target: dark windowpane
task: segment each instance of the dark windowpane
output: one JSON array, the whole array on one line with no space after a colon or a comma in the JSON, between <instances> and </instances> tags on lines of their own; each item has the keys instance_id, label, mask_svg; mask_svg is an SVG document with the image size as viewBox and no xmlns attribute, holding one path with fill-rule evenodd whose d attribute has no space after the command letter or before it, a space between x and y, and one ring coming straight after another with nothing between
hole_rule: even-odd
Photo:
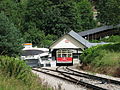
<instances>
[{"instance_id":1,"label":"dark windowpane","mask_svg":"<svg viewBox=\"0 0 120 90\"><path fill-rule=\"evenodd\" d=\"M79 54L77 53L73 53L73 58L79 58Z\"/></svg>"},{"instance_id":2,"label":"dark windowpane","mask_svg":"<svg viewBox=\"0 0 120 90\"><path fill-rule=\"evenodd\" d=\"M68 54L68 57L72 57L72 55L70 54Z\"/></svg>"},{"instance_id":3,"label":"dark windowpane","mask_svg":"<svg viewBox=\"0 0 120 90\"><path fill-rule=\"evenodd\" d=\"M58 54L58 57L61 57L61 54Z\"/></svg>"},{"instance_id":4,"label":"dark windowpane","mask_svg":"<svg viewBox=\"0 0 120 90\"><path fill-rule=\"evenodd\" d=\"M67 57L67 55L66 54L62 54L62 57Z\"/></svg>"}]
</instances>

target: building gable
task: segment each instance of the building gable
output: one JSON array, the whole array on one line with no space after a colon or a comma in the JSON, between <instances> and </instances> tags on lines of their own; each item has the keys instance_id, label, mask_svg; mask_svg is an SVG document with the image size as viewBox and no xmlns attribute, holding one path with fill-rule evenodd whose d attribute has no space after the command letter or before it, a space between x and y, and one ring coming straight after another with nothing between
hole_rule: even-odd
<instances>
[{"instance_id":1,"label":"building gable","mask_svg":"<svg viewBox=\"0 0 120 90\"><path fill-rule=\"evenodd\" d=\"M83 51L85 47L86 48L84 45L69 35L67 35L69 34L65 35L55 42L50 48L52 49L65 48L70 48L68 49L72 48L70 49L77 48L75 49L80 48L81 48Z\"/></svg>"}]
</instances>

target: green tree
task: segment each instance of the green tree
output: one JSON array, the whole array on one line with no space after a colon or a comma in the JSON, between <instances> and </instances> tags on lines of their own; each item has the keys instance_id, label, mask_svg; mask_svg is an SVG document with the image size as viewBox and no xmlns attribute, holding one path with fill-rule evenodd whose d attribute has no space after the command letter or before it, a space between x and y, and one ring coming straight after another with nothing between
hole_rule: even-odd
<instances>
[{"instance_id":1,"label":"green tree","mask_svg":"<svg viewBox=\"0 0 120 90\"><path fill-rule=\"evenodd\" d=\"M30 2L28 4L28 12L27 19L28 17L27 21L31 21L36 23L37 28L39 28L39 29L44 31L46 35L49 34L55 34L53 35L58 34L56 35L60 36L65 33L71 30L71 29L73 25L74 20L70 19L70 18L74 17L71 14L73 13L69 12L73 9L69 9L74 6L67 3L57 4L49 0L30 0ZM68 2L67 0L66 2Z\"/></svg>"},{"instance_id":2,"label":"green tree","mask_svg":"<svg viewBox=\"0 0 120 90\"><path fill-rule=\"evenodd\" d=\"M49 47L53 42L54 41L58 38L57 37L56 35L52 35L48 34L49 35L45 36L44 32L39 30L40 29L36 28L36 24L32 22L28 23L28 30L29 31L25 32L24 37L25 41L29 43L32 43L34 45L32 46L45 47Z\"/></svg>"},{"instance_id":3,"label":"green tree","mask_svg":"<svg viewBox=\"0 0 120 90\"><path fill-rule=\"evenodd\" d=\"M17 3L16 1L18 0L1 0L0 3L0 12L4 12L11 22L13 22L16 27L23 32L25 31L23 31L24 27L24 22L25 24L24 20L25 22L25 17L26 9L27 1L26 0L23 2L22 0L21 3Z\"/></svg>"},{"instance_id":4,"label":"green tree","mask_svg":"<svg viewBox=\"0 0 120 90\"><path fill-rule=\"evenodd\" d=\"M120 23L120 0L97 0L96 3L96 8L98 12L98 18L101 24L106 25L115 25Z\"/></svg>"},{"instance_id":5,"label":"green tree","mask_svg":"<svg viewBox=\"0 0 120 90\"><path fill-rule=\"evenodd\" d=\"M23 39L21 38L21 34L19 30L17 30L17 29L14 25L14 24L9 21L9 20L3 12L1 12L0 15L0 54L2 55L6 55L13 56L19 54L22 46Z\"/></svg>"},{"instance_id":6,"label":"green tree","mask_svg":"<svg viewBox=\"0 0 120 90\"><path fill-rule=\"evenodd\" d=\"M93 7L90 1L88 0L77 0L76 5L76 10L77 16L76 14L77 23L78 27L77 25L78 31L78 32L90 29L97 27L97 22L98 21L94 20L93 15Z\"/></svg>"},{"instance_id":7,"label":"green tree","mask_svg":"<svg viewBox=\"0 0 120 90\"><path fill-rule=\"evenodd\" d=\"M44 31L46 35L48 34L52 34L60 36L64 34L69 32L71 30L77 31L77 32L88 29L96 27L96 23L94 19L93 21L93 16L92 7L91 3L87 0L77 1L75 0L56 0L29 0L27 10L28 11L26 17L26 21L31 22L31 21L35 23L37 28Z\"/></svg>"},{"instance_id":8,"label":"green tree","mask_svg":"<svg viewBox=\"0 0 120 90\"><path fill-rule=\"evenodd\" d=\"M36 24L32 22L31 22L29 23L28 24L28 32L27 30L24 34L24 38L26 42L31 43L35 46L39 46L42 47L43 45L42 41L45 39L45 35L43 31L40 31L37 27L36 29Z\"/></svg>"},{"instance_id":9,"label":"green tree","mask_svg":"<svg viewBox=\"0 0 120 90\"><path fill-rule=\"evenodd\" d=\"M49 47L58 37L56 35L52 35L48 34L42 42L43 47Z\"/></svg>"}]
</instances>

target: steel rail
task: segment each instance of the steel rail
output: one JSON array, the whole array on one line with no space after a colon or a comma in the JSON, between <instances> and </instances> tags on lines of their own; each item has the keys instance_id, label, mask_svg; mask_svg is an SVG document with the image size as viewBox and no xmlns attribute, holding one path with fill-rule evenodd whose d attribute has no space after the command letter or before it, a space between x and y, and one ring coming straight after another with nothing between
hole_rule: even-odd
<instances>
[{"instance_id":1,"label":"steel rail","mask_svg":"<svg viewBox=\"0 0 120 90\"><path fill-rule=\"evenodd\" d=\"M79 85L85 86L87 88L94 90L108 90L91 84L85 83L87 82L79 81L76 79L62 73L63 72L57 71L58 69L57 67L56 73L57 72L58 72L62 75L65 77L63 77L53 74L40 70L36 69L33 68L32 70L46 74L51 76L65 80L73 83ZM54 71L56 70L52 70L50 71ZM68 77L70 79L67 79ZM47 68L46 70L48 70ZM66 76L67 78L65 78ZM50 69L49 68L49 70L50 70Z\"/></svg>"},{"instance_id":2,"label":"steel rail","mask_svg":"<svg viewBox=\"0 0 120 90\"><path fill-rule=\"evenodd\" d=\"M116 81L116 80L109 79L102 77L97 76L84 73L83 73L79 71L74 70L70 68L67 67L65 68L76 73L77 73L79 74L78 75L82 76L86 78L97 80L109 83L120 85L120 81ZM76 74L76 75L77 75L77 74Z\"/></svg>"},{"instance_id":3,"label":"steel rail","mask_svg":"<svg viewBox=\"0 0 120 90\"><path fill-rule=\"evenodd\" d=\"M72 69L67 67L68 70L73 71L73 73L62 71L60 72L64 73L77 76L84 77L90 79L101 81L104 83L107 82L105 83L117 84L115 85L120 85L120 81L118 81L114 80L101 77L88 74L83 73L78 71L76 71ZM45 68L42 69L44 69L54 71L56 72L56 70L49 69ZM75 72L75 73L74 74L74 72Z\"/></svg>"},{"instance_id":4,"label":"steel rail","mask_svg":"<svg viewBox=\"0 0 120 90\"><path fill-rule=\"evenodd\" d=\"M87 88L89 88L93 90L107 90L107 89L97 86L84 82L80 80L78 80L72 77L65 74L65 72L62 72L58 70L60 68L58 68L55 70L59 72L60 73L62 73L60 74L72 80L74 80L76 84L79 84L86 87Z\"/></svg>"}]
</instances>

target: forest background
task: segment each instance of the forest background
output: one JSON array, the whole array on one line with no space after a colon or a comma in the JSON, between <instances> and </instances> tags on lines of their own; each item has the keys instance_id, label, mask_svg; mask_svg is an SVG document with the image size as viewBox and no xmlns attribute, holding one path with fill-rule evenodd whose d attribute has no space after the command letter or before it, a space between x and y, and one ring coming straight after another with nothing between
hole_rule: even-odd
<instances>
[{"instance_id":1,"label":"forest background","mask_svg":"<svg viewBox=\"0 0 120 90\"><path fill-rule=\"evenodd\" d=\"M20 53L20 50L23 43L33 43L34 46L43 47L48 47L58 38L72 30L76 31L74 32L79 32L90 29L105 25L116 25L120 23L120 4L119 0L68 0L0 0L0 51L1 55L5 55L14 56ZM94 16L97 14L97 17Z\"/></svg>"}]
</instances>

